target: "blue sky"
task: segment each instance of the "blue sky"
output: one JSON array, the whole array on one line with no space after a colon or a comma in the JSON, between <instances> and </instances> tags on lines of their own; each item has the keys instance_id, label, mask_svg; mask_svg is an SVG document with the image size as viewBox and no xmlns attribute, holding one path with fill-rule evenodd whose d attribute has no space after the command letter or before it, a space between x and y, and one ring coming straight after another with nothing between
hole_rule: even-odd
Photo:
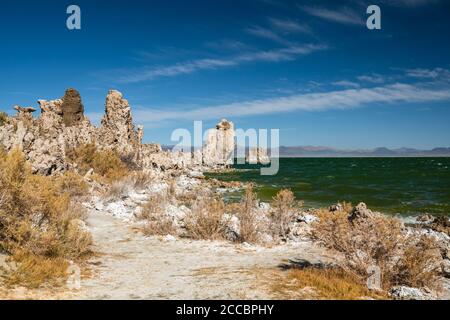
<instances>
[{"instance_id":1,"label":"blue sky","mask_svg":"<svg viewBox=\"0 0 450 320\"><path fill-rule=\"evenodd\" d=\"M121 91L131 104L135 122L145 126L145 141L171 144L170 135L175 128L192 128L194 120L203 120L206 128L225 117L233 121L238 128L279 128L282 145L318 145L342 148L405 147L430 148L450 145L450 2L443 0L400 0L294 1L265 0L223 1L146 1L134 0L2 1L0 13L0 109L11 114L13 105L37 106L37 99L54 99L63 96L65 88L74 87L80 91L88 116L97 124L103 112L105 98L109 88ZM382 14L382 30L368 30L365 25L367 4L379 4ZM70 31L66 28L66 7L71 4L79 4L82 14L82 30Z\"/></svg>"}]
</instances>

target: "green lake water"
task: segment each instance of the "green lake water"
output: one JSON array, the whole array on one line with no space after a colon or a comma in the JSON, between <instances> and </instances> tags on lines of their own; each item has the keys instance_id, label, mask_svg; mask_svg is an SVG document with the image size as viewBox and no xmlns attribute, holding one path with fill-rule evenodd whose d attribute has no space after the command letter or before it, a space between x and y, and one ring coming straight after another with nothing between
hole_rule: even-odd
<instances>
[{"instance_id":1,"label":"green lake water","mask_svg":"<svg viewBox=\"0 0 450 320\"><path fill-rule=\"evenodd\" d=\"M408 215L427 213L446 215L450 215L450 158L281 158L280 163L280 170L276 176L261 176L258 166L244 165L235 165L237 170L229 173L219 173L209 174L207 176L227 181L255 182L259 198L263 201L269 201L281 188L289 188L294 192L297 199L305 201L305 206L310 207L328 206L339 201L345 201L353 203L364 202L371 208L386 213ZM239 193L231 193L229 197L240 197Z\"/></svg>"}]
</instances>

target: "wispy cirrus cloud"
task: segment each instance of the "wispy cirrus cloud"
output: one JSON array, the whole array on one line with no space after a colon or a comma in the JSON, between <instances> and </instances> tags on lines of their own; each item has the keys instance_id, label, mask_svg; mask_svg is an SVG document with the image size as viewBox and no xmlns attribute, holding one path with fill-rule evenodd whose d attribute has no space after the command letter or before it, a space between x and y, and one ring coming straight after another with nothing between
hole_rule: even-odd
<instances>
[{"instance_id":1,"label":"wispy cirrus cloud","mask_svg":"<svg viewBox=\"0 0 450 320\"><path fill-rule=\"evenodd\" d=\"M295 21L288 19L284 19L270 18L269 20L273 27L277 29L277 30L281 32L290 34L301 33L311 34L312 30L309 26L305 24L301 24Z\"/></svg>"},{"instance_id":2,"label":"wispy cirrus cloud","mask_svg":"<svg viewBox=\"0 0 450 320\"><path fill-rule=\"evenodd\" d=\"M225 116L229 118L270 114L298 111L308 111L313 112L330 110L331 109L351 109L379 103L386 104L443 101L450 100L450 88L431 88L418 84L413 85L409 84L396 83L394 84L372 88L363 88L295 95L227 104L214 106L193 108L189 110L177 111L167 111L160 109L144 109L138 110L134 113L141 122L146 123L179 120L205 120L221 118Z\"/></svg>"},{"instance_id":3,"label":"wispy cirrus cloud","mask_svg":"<svg viewBox=\"0 0 450 320\"><path fill-rule=\"evenodd\" d=\"M439 0L387 0L383 1L386 2L391 5L395 6L408 7L417 7L425 5L432 4L439 2Z\"/></svg>"},{"instance_id":4,"label":"wispy cirrus cloud","mask_svg":"<svg viewBox=\"0 0 450 320\"><path fill-rule=\"evenodd\" d=\"M331 83L335 86L345 87L350 88L359 88L360 86L360 84L352 81L344 80L340 80L342 81L338 81Z\"/></svg>"},{"instance_id":5,"label":"wispy cirrus cloud","mask_svg":"<svg viewBox=\"0 0 450 320\"><path fill-rule=\"evenodd\" d=\"M366 82L376 84L380 84L386 82L386 77L378 74L370 74L368 75L362 75L357 77L358 80L362 82Z\"/></svg>"},{"instance_id":6,"label":"wispy cirrus cloud","mask_svg":"<svg viewBox=\"0 0 450 320\"><path fill-rule=\"evenodd\" d=\"M441 79L450 79L450 70L442 68L426 69L428 68L416 68L414 69L410 69L406 70L406 72L407 76L417 78L421 78L436 79L440 78Z\"/></svg>"},{"instance_id":7,"label":"wispy cirrus cloud","mask_svg":"<svg viewBox=\"0 0 450 320\"><path fill-rule=\"evenodd\" d=\"M253 26L246 29L245 28L245 32L253 36L254 36L266 39L273 41L282 45L288 46L292 45L292 42L284 38L272 30L270 29L259 26Z\"/></svg>"},{"instance_id":8,"label":"wispy cirrus cloud","mask_svg":"<svg viewBox=\"0 0 450 320\"><path fill-rule=\"evenodd\" d=\"M251 49L251 46L247 44L240 41L229 39L222 39L220 40L207 42L205 45L210 48L212 48L217 50L238 51L242 51Z\"/></svg>"},{"instance_id":9,"label":"wispy cirrus cloud","mask_svg":"<svg viewBox=\"0 0 450 320\"><path fill-rule=\"evenodd\" d=\"M350 25L364 25L365 23L363 19L365 12L360 13L346 7L331 9L322 7L306 6L299 6L300 9L310 15L316 17L326 20L338 23Z\"/></svg>"},{"instance_id":10,"label":"wispy cirrus cloud","mask_svg":"<svg viewBox=\"0 0 450 320\"><path fill-rule=\"evenodd\" d=\"M155 79L161 77L173 77L179 75L188 74L203 70L213 70L223 68L236 66L247 63L258 62L277 62L293 60L301 56L307 55L314 52L328 49L328 46L324 44L305 44L303 45L293 45L288 47L270 50L245 52L228 58L222 58L212 59L214 58L192 60L164 66L152 67L146 67L137 69L117 70L107 72L103 72L99 75L109 79L113 76L118 83L136 83Z\"/></svg>"}]
</instances>

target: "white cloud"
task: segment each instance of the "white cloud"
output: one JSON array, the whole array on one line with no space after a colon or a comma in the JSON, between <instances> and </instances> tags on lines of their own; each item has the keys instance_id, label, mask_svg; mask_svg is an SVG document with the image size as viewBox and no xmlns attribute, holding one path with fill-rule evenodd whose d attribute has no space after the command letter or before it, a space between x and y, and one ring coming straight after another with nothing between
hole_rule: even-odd
<instances>
[{"instance_id":1,"label":"white cloud","mask_svg":"<svg viewBox=\"0 0 450 320\"><path fill-rule=\"evenodd\" d=\"M359 13L351 9L345 7L334 10L320 7L305 6L301 6L299 8L310 15L330 21L339 23L343 24L354 25L365 25L363 18L365 17L365 12Z\"/></svg>"},{"instance_id":2,"label":"white cloud","mask_svg":"<svg viewBox=\"0 0 450 320\"><path fill-rule=\"evenodd\" d=\"M341 80L343 81L337 81L332 83L333 85L338 86L352 88L358 88L361 86L358 83L346 80Z\"/></svg>"},{"instance_id":3,"label":"white cloud","mask_svg":"<svg viewBox=\"0 0 450 320\"><path fill-rule=\"evenodd\" d=\"M386 2L389 4L396 6L409 7L417 7L438 2L440 0L388 0L384 2Z\"/></svg>"},{"instance_id":4,"label":"white cloud","mask_svg":"<svg viewBox=\"0 0 450 320\"><path fill-rule=\"evenodd\" d=\"M417 68L415 69L410 69L406 70L406 72L407 76L417 78L442 79L449 79L450 77L450 70L445 69L441 68L428 69L424 68Z\"/></svg>"},{"instance_id":5,"label":"white cloud","mask_svg":"<svg viewBox=\"0 0 450 320\"><path fill-rule=\"evenodd\" d=\"M359 81L371 83L378 84L384 83L386 79L382 76L377 74L372 74L370 75L362 75L357 77L357 78Z\"/></svg>"},{"instance_id":6,"label":"white cloud","mask_svg":"<svg viewBox=\"0 0 450 320\"><path fill-rule=\"evenodd\" d=\"M305 33L309 34L313 32L312 31L311 29L308 25L304 24L300 24L292 20L286 19L281 19L271 18L269 19L274 28L275 28L280 31L286 33Z\"/></svg>"},{"instance_id":7,"label":"white cloud","mask_svg":"<svg viewBox=\"0 0 450 320\"><path fill-rule=\"evenodd\" d=\"M326 50L327 46L323 44L308 44L304 45L297 45L284 48L264 51L248 52L233 57L220 59L201 59L183 62L172 65L141 69L116 71L112 74L106 75L109 77L113 76L118 82L125 83L135 83L154 79L160 77L171 77L183 74L189 74L201 70L210 70L228 67L253 62L276 62L293 60L300 56L307 55L316 51Z\"/></svg>"},{"instance_id":8,"label":"white cloud","mask_svg":"<svg viewBox=\"0 0 450 320\"><path fill-rule=\"evenodd\" d=\"M360 107L375 103L391 104L396 103L411 103L450 100L450 88L438 89L431 89L418 85L413 85L397 83L389 85L371 88L352 89L319 93L315 93L296 95L220 105L215 106L194 108L190 110L176 111L171 111L143 109L133 112L141 122L156 122L176 120L201 120L218 119L224 117L230 118L246 116L250 116L298 111L323 111L333 109L348 109Z\"/></svg>"},{"instance_id":9,"label":"white cloud","mask_svg":"<svg viewBox=\"0 0 450 320\"><path fill-rule=\"evenodd\" d=\"M251 35L262 38L270 40L280 44L288 46L292 44L291 43L290 41L285 39L273 31L269 29L261 27L262 26L255 26L245 29L246 30L244 31Z\"/></svg>"}]
</instances>

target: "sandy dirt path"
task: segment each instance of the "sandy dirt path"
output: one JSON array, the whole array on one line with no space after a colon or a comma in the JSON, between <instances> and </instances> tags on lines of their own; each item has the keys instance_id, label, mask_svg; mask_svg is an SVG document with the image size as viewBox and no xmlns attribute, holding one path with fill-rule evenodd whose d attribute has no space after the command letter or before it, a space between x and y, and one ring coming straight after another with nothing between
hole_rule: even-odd
<instances>
[{"instance_id":1,"label":"sandy dirt path","mask_svg":"<svg viewBox=\"0 0 450 320\"><path fill-rule=\"evenodd\" d=\"M277 270L277 266L290 259L303 258L314 262L321 254L321 250L308 244L300 244L270 248L239 246L224 242L194 241L185 240L167 241L151 237L146 237L132 229L129 224L108 215L93 211L89 215L87 222L93 236L96 251L100 254L92 260L92 276L82 279L80 291L73 297L79 299L269 299L273 297L267 289L261 278L261 270Z\"/></svg>"}]
</instances>

